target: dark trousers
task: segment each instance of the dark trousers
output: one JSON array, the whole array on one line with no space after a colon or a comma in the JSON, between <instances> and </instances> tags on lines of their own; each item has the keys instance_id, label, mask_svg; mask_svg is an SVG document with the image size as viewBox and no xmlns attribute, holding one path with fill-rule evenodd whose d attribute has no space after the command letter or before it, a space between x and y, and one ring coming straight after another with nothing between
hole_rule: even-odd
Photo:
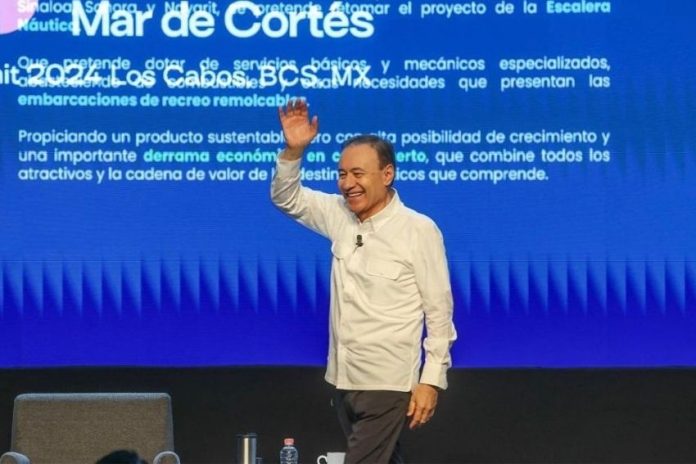
<instances>
[{"instance_id":1,"label":"dark trousers","mask_svg":"<svg viewBox=\"0 0 696 464\"><path fill-rule=\"evenodd\" d=\"M399 437L406 423L406 415L410 398L410 392L385 391L354 391L336 390L334 403L341 426L347 439L347 447L345 464L404 464L400 451Z\"/></svg>"}]
</instances>

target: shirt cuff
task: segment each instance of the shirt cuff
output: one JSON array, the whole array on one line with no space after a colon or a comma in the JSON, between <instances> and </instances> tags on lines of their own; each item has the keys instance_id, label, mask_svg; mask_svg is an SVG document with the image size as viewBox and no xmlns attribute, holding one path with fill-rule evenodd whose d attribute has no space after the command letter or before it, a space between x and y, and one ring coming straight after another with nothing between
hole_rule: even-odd
<instances>
[{"instance_id":1,"label":"shirt cuff","mask_svg":"<svg viewBox=\"0 0 696 464\"><path fill-rule=\"evenodd\" d=\"M283 176L290 176L298 174L300 170L301 159L295 160L288 160L278 157L276 165L276 171L279 175Z\"/></svg>"},{"instance_id":2,"label":"shirt cuff","mask_svg":"<svg viewBox=\"0 0 696 464\"><path fill-rule=\"evenodd\" d=\"M420 379L420 383L427 384L438 387L444 391L447 387L446 369L442 367L435 364L426 362L423 368Z\"/></svg>"}]
</instances>

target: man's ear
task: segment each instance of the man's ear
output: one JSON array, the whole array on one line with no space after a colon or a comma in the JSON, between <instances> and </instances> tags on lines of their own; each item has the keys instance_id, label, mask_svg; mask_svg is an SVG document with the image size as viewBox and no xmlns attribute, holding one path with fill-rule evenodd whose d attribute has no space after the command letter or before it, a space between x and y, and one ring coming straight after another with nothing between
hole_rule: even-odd
<instances>
[{"instance_id":1,"label":"man's ear","mask_svg":"<svg viewBox=\"0 0 696 464\"><path fill-rule=\"evenodd\" d=\"M383 169L383 173L384 185L389 186L393 183L395 173L393 164L389 164Z\"/></svg>"}]
</instances>

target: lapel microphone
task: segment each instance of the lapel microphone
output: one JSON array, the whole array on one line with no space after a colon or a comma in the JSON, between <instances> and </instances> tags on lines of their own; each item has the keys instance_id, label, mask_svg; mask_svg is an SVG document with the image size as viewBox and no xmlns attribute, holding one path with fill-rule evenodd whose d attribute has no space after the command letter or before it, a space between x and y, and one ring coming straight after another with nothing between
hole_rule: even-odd
<instances>
[{"instance_id":1,"label":"lapel microphone","mask_svg":"<svg viewBox=\"0 0 696 464\"><path fill-rule=\"evenodd\" d=\"M356 247L362 247L364 243L363 242L363 238L361 234L358 234L356 237L356 241L355 243Z\"/></svg>"}]
</instances>

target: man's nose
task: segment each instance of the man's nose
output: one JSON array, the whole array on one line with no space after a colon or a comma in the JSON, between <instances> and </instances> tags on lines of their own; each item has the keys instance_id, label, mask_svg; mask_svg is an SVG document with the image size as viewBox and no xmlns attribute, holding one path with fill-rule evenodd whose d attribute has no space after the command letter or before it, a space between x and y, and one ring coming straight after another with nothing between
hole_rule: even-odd
<instances>
[{"instance_id":1,"label":"man's nose","mask_svg":"<svg viewBox=\"0 0 696 464\"><path fill-rule=\"evenodd\" d=\"M348 174L340 180L340 184L343 189L348 189L354 186L355 182L355 180L354 176Z\"/></svg>"}]
</instances>

